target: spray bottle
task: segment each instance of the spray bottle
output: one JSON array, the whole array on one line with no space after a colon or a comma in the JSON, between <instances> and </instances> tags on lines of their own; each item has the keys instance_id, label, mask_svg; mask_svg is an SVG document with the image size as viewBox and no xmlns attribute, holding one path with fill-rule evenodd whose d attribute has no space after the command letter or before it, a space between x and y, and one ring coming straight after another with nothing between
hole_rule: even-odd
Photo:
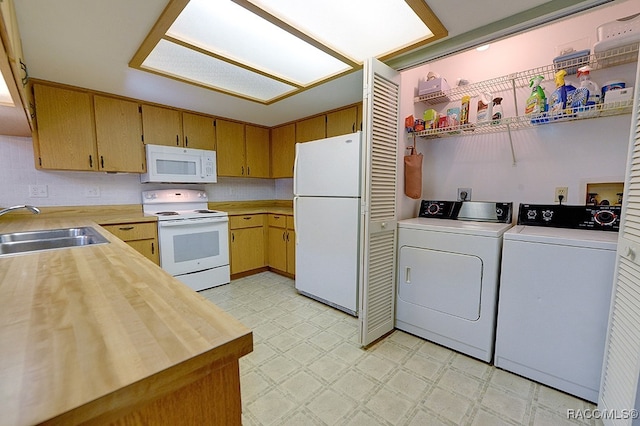
<instances>
[{"instance_id":1,"label":"spray bottle","mask_svg":"<svg viewBox=\"0 0 640 426\"><path fill-rule=\"evenodd\" d=\"M531 87L531 95L527 98L527 102L524 108L524 113L538 116L542 116L547 109L547 97L544 92L544 89L540 85L544 79L544 77L540 75L529 80L529 87ZM547 120L543 118L535 118L530 121L533 123L540 123Z\"/></svg>"},{"instance_id":2,"label":"spray bottle","mask_svg":"<svg viewBox=\"0 0 640 426\"><path fill-rule=\"evenodd\" d=\"M555 80L556 88L549 98L549 109L550 115L555 116L555 118L559 118L567 112L567 106L569 100L569 107L571 103L570 95L574 95L571 93L577 89L572 85L566 85L564 79L567 73L565 70L560 70L555 75Z\"/></svg>"}]
</instances>

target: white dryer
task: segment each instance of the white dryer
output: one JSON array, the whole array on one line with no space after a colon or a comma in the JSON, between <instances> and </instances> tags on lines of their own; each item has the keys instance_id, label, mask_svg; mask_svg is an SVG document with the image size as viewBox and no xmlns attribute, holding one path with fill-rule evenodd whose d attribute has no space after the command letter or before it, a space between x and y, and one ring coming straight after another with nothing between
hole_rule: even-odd
<instances>
[{"instance_id":1,"label":"white dryer","mask_svg":"<svg viewBox=\"0 0 640 426\"><path fill-rule=\"evenodd\" d=\"M422 201L420 217L399 221L398 226L398 271L396 307L396 328L400 329L487 362L491 361L493 355L499 276L503 234L511 227L511 203L502 203Z\"/></svg>"},{"instance_id":2,"label":"white dryer","mask_svg":"<svg viewBox=\"0 0 640 426\"><path fill-rule=\"evenodd\" d=\"M518 225L504 234L504 241L495 355L496 366L593 402L598 399L615 265L615 257L618 234L614 232L619 228L620 206L568 206L527 204L520 207Z\"/></svg>"}]
</instances>

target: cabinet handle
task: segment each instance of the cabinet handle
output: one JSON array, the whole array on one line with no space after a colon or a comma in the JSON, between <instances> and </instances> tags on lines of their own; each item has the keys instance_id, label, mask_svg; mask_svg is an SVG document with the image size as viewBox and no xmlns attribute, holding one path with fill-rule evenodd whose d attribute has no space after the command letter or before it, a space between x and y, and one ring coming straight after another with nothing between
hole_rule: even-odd
<instances>
[{"instance_id":1,"label":"cabinet handle","mask_svg":"<svg viewBox=\"0 0 640 426\"><path fill-rule=\"evenodd\" d=\"M90 168L93 168L93 164L92 155L89 155L89 160Z\"/></svg>"},{"instance_id":2,"label":"cabinet handle","mask_svg":"<svg viewBox=\"0 0 640 426\"><path fill-rule=\"evenodd\" d=\"M249 177L250 173L250 168L251 167L247 166L247 174Z\"/></svg>"},{"instance_id":3,"label":"cabinet handle","mask_svg":"<svg viewBox=\"0 0 640 426\"><path fill-rule=\"evenodd\" d=\"M283 238L282 236L284 242L285 240L286 242L286 231L283 231Z\"/></svg>"},{"instance_id":4,"label":"cabinet handle","mask_svg":"<svg viewBox=\"0 0 640 426\"><path fill-rule=\"evenodd\" d=\"M179 136L177 133L176 138L176 144L177 146L181 145L179 143Z\"/></svg>"},{"instance_id":5,"label":"cabinet handle","mask_svg":"<svg viewBox=\"0 0 640 426\"><path fill-rule=\"evenodd\" d=\"M130 226L128 227L119 227L118 229L122 231L128 231L134 229L134 226Z\"/></svg>"},{"instance_id":6,"label":"cabinet handle","mask_svg":"<svg viewBox=\"0 0 640 426\"><path fill-rule=\"evenodd\" d=\"M286 236L286 241L289 242L290 241L289 237L289 233L287 231Z\"/></svg>"},{"instance_id":7,"label":"cabinet handle","mask_svg":"<svg viewBox=\"0 0 640 426\"><path fill-rule=\"evenodd\" d=\"M244 175L244 166L242 166L241 171L241 175Z\"/></svg>"},{"instance_id":8,"label":"cabinet handle","mask_svg":"<svg viewBox=\"0 0 640 426\"><path fill-rule=\"evenodd\" d=\"M185 136L185 147L189 146L188 145L188 136Z\"/></svg>"},{"instance_id":9,"label":"cabinet handle","mask_svg":"<svg viewBox=\"0 0 640 426\"><path fill-rule=\"evenodd\" d=\"M355 132L356 125L357 124L353 123L352 128L352 132Z\"/></svg>"},{"instance_id":10,"label":"cabinet handle","mask_svg":"<svg viewBox=\"0 0 640 426\"><path fill-rule=\"evenodd\" d=\"M103 156L100 156L101 168L104 169L104 161Z\"/></svg>"},{"instance_id":11,"label":"cabinet handle","mask_svg":"<svg viewBox=\"0 0 640 426\"><path fill-rule=\"evenodd\" d=\"M29 76L26 64L20 58L19 63L20 61L20 67L24 72L24 77L21 78L21 82L23 86L23 88L27 86L29 80Z\"/></svg>"},{"instance_id":12,"label":"cabinet handle","mask_svg":"<svg viewBox=\"0 0 640 426\"><path fill-rule=\"evenodd\" d=\"M235 238L234 233L231 234L232 238L232 242L234 242Z\"/></svg>"},{"instance_id":13,"label":"cabinet handle","mask_svg":"<svg viewBox=\"0 0 640 426\"><path fill-rule=\"evenodd\" d=\"M155 254L155 244L153 241L151 244L151 254Z\"/></svg>"}]
</instances>

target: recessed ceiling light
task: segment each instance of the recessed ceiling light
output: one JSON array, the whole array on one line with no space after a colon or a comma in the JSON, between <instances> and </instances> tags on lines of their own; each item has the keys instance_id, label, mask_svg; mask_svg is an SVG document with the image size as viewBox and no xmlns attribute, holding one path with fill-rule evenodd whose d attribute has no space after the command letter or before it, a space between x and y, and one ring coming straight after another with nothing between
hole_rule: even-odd
<instances>
[{"instance_id":1,"label":"recessed ceiling light","mask_svg":"<svg viewBox=\"0 0 640 426\"><path fill-rule=\"evenodd\" d=\"M269 104L337 77L361 68L363 61L370 57L384 59L447 35L446 30L422 0L320 0L314 1L278 0L171 0L154 27L130 62L130 66L254 101Z\"/></svg>"},{"instance_id":2,"label":"recessed ceiling light","mask_svg":"<svg viewBox=\"0 0 640 426\"><path fill-rule=\"evenodd\" d=\"M490 48L490 44L485 44L487 45L483 45L476 48L476 50L480 52L485 51Z\"/></svg>"}]
</instances>

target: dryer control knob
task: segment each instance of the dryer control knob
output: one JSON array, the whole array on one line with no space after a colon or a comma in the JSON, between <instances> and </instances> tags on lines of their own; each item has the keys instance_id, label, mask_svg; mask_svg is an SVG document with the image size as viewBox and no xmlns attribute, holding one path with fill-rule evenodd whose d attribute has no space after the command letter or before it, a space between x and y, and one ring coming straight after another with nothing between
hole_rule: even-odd
<instances>
[{"instance_id":1,"label":"dryer control knob","mask_svg":"<svg viewBox=\"0 0 640 426\"><path fill-rule=\"evenodd\" d=\"M553 217L553 211L551 210L546 210L542 212L542 219L547 222L551 221Z\"/></svg>"},{"instance_id":2,"label":"dryer control knob","mask_svg":"<svg viewBox=\"0 0 640 426\"><path fill-rule=\"evenodd\" d=\"M437 214L440 210L440 206L434 202L427 207L427 213L432 214Z\"/></svg>"},{"instance_id":3,"label":"dryer control knob","mask_svg":"<svg viewBox=\"0 0 640 426\"><path fill-rule=\"evenodd\" d=\"M536 218L537 216L537 211L535 210L528 210L527 213L527 219L532 220Z\"/></svg>"}]
</instances>

